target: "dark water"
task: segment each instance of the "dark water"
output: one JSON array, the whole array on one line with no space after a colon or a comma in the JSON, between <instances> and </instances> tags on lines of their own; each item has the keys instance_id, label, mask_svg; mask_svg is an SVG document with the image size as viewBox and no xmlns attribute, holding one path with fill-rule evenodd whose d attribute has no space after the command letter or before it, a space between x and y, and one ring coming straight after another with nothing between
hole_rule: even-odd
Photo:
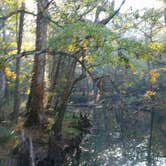
<instances>
[{"instance_id":1,"label":"dark water","mask_svg":"<svg viewBox=\"0 0 166 166\"><path fill-rule=\"evenodd\" d=\"M92 119L93 125L92 132L82 146L84 151L82 154L81 159L80 166L166 166L166 113L158 112L152 113L154 112L132 111L121 111L118 109L114 109L110 110L105 108L96 108L93 110Z\"/></svg>"},{"instance_id":2,"label":"dark water","mask_svg":"<svg viewBox=\"0 0 166 166\"><path fill-rule=\"evenodd\" d=\"M84 112L88 112L91 116L93 126L91 130L91 134L88 135L82 146L83 153L82 151L80 162L80 166L166 166L166 111L139 111L131 109L127 110L122 109L116 104L114 108L107 107L103 104L95 107L87 108L79 108L71 109L77 112L81 110ZM0 154L0 166L5 166L7 162L7 158L9 157L9 153L6 154L8 148L14 145L9 145L1 147ZM8 139L8 134L10 135L11 131L3 131ZM2 135L2 128L1 133Z\"/></svg>"}]
</instances>

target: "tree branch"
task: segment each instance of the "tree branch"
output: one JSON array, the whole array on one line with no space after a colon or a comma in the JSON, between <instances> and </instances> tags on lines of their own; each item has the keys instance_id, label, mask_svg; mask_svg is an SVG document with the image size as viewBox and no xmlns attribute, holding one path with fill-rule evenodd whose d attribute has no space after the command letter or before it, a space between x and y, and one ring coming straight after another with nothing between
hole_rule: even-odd
<instances>
[{"instance_id":1,"label":"tree branch","mask_svg":"<svg viewBox=\"0 0 166 166\"><path fill-rule=\"evenodd\" d=\"M45 50L41 50L35 51L37 50L26 51L18 54L14 54L7 58L6 58L4 62L7 63L8 63L17 58L21 58L27 56L27 55L38 54L42 54L47 52L46 48Z\"/></svg>"},{"instance_id":2,"label":"tree branch","mask_svg":"<svg viewBox=\"0 0 166 166\"><path fill-rule=\"evenodd\" d=\"M109 16L106 18L98 22L98 24L101 24L106 25L109 21L113 19L113 17L117 15L121 9L124 4L126 0L123 0L119 7L113 14L110 12Z\"/></svg>"},{"instance_id":3,"label":"tree branch","mask_svg":"<svg viewBox=\"0 0 166 166\"><path fill-rule=\"evenodd\" d=\"M105 10L102 6L98 6L96 10L94 23L97 23L99 18L100 13L103 11L105 11Z\"/></svg>"},{"instance_id":4,"label":"tree branch","mask_svg":"<svg viewBox=\"0 0 166 166\"><path fill-rule=\"evenodd\" d=\"M81 53L81 51L80 50L75 52L71 54L67 53L68 52L57 51L57 52L46 49L42 50L37 50L39 51L35 50L27 51L17 54L14 54L4 60L5 63L8 63L17 58L21 58L29 55L36 54L40 54L38 55L45 53L49 53L50 55L61 54L59 55L70 56L72 58L74 58L82 67L88 74L92 79L93 80L94 78L92 74L85 65L79 58L81 57L79 56L80 57L75 56Z\"/></svg>"},{"instance_id":5,"label":"tree branch","mask_svg":"<svg viewBox=\"0 0 166 166\"><path fill-rule=\"evenodd\" d=\"M91 78L93 81L94 78L92 74L85 65L83 61L80 60L80 55L79 57L75 56L79 54L81 55L81 51L79 50L75 52L71 54L70 54L66 52L61 51L55 52L49 51L49 53L53 55L58 54L66 56L70 56L70 57L75 59L82 67L88 74Z\"/></svg>"},{"instance_id":6,"label":"tree branch","mask_svg":"<svg viewBox=\"0 0 166 166\"><path fill-rule=\"evenodd\" d=\"M27 14L34 15L32 16L36 16L38 15L32 12L28 11L27 11L23 9L18 9L20 10L13 11L6 15L5 16L1 16L0 19L1 20L6 20L12 16L17 14L23 12Z\"/></svg>"},{"instance_id":7,"label":"tree branch","mask_svg":"<svg viewBox=\"0 0 166 166\"><path fill-rule=\"evenodd\" d=\"M5 20L11 17L12 16L17 14L21 12L23 10L15 10L17 11L13 11L9 13L9 14L5 16L1 16L0 19L1 20Z\"/></svg>"},{"instance_id":8,"label":"tree branch","mask_svg":"<svg viewBox=\"0 0 166 166\"><path fill-rule=\"evenodd\" d=\"M15 11L14 11L5 16L0 17L0 20L6 20L12 16L17 14L23 12L26 14L27 14L31 15L35 17L38 15L32 12L20 9ZM63 28L63 26L59 25L58 22L57 22L53 20L49 17L43 17L52 23L56 25L61 28Z\"/></svg>"},{"instance_id":9,"label":"tree branch","mask_svg":"<svg viewBox=\"0 0 166 166\"><path fill-rule=\"evenodd\" d=\"M51 2L52 4L54 0L50 0L47 4L45 8L46 10L51 4Z\"/></svg>"},{"instance_id":10,"label":"tree branch","mask_svg":"<svg viewBox=\"0 0 166 166\"><path fill-rule=\"evenodd\" d=\"M83 72L80 76L73 81L73 85L74 85L78 82L84 79L85 77L86 79L86 76Z\"/></svg>"}]
</instances>

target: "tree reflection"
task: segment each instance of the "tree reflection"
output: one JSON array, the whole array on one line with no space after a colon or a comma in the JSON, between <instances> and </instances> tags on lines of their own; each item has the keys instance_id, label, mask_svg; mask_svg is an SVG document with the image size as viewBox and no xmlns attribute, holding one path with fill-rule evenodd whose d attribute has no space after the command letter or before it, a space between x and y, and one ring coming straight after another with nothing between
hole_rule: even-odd
<instances>
[{"instance_id":1,"label":"tree reflection","mask_svg":"<svg viewBox=\"0 0 166 166\"><path fill-rule=\"evenodd\" d=\"M146 112L140 111L141 112L136 112L132 110L128 111L123 111L117 107L110 111L106 110L103 106L103 109L94 109L93 120L93 128L92 133L83 146L84 148L88 147L88 151L82 153L82 156L80 166L99 166L103 165L107 166L111 165L118 166L137 166L142 165L154 166L161 165L166 162L166 151L164 147L166 146L164 141L166 137L166 132L164 126L166 123L166 116L159 113L150 112Z\"/></svg>"}]
</instances>

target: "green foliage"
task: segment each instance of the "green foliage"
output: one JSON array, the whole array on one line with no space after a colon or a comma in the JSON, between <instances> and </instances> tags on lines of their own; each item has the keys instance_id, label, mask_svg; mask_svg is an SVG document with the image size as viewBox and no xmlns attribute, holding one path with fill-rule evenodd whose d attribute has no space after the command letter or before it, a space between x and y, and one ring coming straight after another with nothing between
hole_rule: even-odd
<instances>
[{"instance_id":1,"label":"green foliage","mask_svg":"<svg viewBox=\"0 0 166 166\"><path fill-rule=\"evenodd\" d=\"M2 127L1 125L0 130L0 136L1 146L5 145L7 143L14 138L15 134L13 131L5 127Z\"/></svg>"},{"instance_id":2,"label":"green foliage","mask_svg":"<svg viewBox=\"0 0 166 166\"><path fill-rule=\"evenodd\" d=\"M65 50L68 46L70 44L74 42L75 42L76 46L78 46L79 49L81 47L80 42L84 40L88 40L89 42L88 49L96 47L99 48L105 45L104 41L110 42L115 36L115 34L111 33L112 32L103 26L95 25L93 23L89 22L76 22L78 23L69 24L65 25L63 30L61 32L57 33L53 36L52 35L49 41L49 45L52 49L59 50ZM110 43L110 47L111 49L111 45Z\"/></svg>"},{"instance_id":3,"label":"green foliage","mask_svg":"<svg viewBox=\"0 0 166 166\"><path fill-rule=\"evenodd\" d=\"M70 139L75 138L80 135L80 130L76 128L66 127L63 128L63 133L65 136L66 137Z\"/></svg>"},{"instance_id":4,"label":"green foliage","mask_svg":"<svg viewBox=\"0 0 166 166\"><path fill-rule=\"evenodd\" d=\"M63 132L63 133L66 137L73 138L74 138L80 134L80 130L78 129L78 125L79 117L75 115L71 114L73 113L67 112L66 111L64 118L63 125L63 130L62 128Z\"/></svg>"}]
</instances>

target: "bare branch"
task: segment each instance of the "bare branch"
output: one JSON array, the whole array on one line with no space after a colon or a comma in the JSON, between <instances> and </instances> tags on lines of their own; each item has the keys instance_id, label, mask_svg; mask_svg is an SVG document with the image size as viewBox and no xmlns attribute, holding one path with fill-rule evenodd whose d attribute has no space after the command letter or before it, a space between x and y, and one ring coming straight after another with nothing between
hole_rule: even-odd
<instances>
[{"instance_id":1,"label":"bare branch","mask_svg":"<svg viewBox=\"0 0 166 166\"><path fill-rule=\"evenodd\" d=\"M78 54L81 55L81 50L79 50L71 54L68 54L70 53L60 51L56 52L49 51L50 54L53 55L58 54L66 56L70 56L70 57L75 59L82 67L88 74L91 78L93 81L94 78L92 74L85 65L83 61L80 60L80 56L77 56Z\"/></svg>"},{"instance_id":2,"label":"bare branch","mask_svg":"<svg viewBox=\"0 0 166 166\"><path fill-rule=\"evenodd\" d=\"M38 54L42 54L47 52L47 50L40 50L38 51L34 50L30 50L32 51L27 51L17 54L11 55L10 57L6 58L4 62L7 63L8 63L17 58L21 58L27 56L27 55Z\"/></svg>"},{"instance_id":3,"label":"bare branch","mask_svg":"<svg viewBox=\"0 0 166 166\"><path fill-rule=\"evenodd\" d=\"M86 79L86 74L82 73L80 76L73 81L73 85L74 85L78 82L84 79L85 77Z\"/></svg>"},{"instance_id":4,"label":"bare branch","mask_svg":"<svg viewBox=\"0 0 166 166\"><path fill-rule=\"evenodd\" d=\"M12 16L17 14L21 12L23 10L15 10L17 11L13 11L8 14L8 15L0 17L0 20L5 20L11 17Z\"/></svg>"},{"instance_id":5,"label":"bare branch","mask_svg":"<svg viewBox=\"0 0 166 166\"><path fill-rule=\"evenodd\" d=\"M5 16L0 17L0 20L6 20L14 15L19 14L17 13L25 12L23 13L28 14L36 17L38 15L32 12L20 9L21 10L17 10L12 12ZM63 28L63 26L59 25L58 22L57 22L53 20L49 17L44 17L43 15L43 17L52 23L56 25L61 28Z\"/></svg>"},{"instance_id":6,"label":"bare branch","mask_svg":"<svg viewBox=\"0 0 166 166\"><path fill-rule=\"evenodd\" d=\"M45 8L46 10L51 4L51 2L52 4L54 0L50 0L47 4Z\"/></svg>"},{"instance_id":7,"label":"bare branch","mask_svg":"<svg viewBox=\"0 0 166 166\"><path fill-rule=\"evenodd\" d=\"M95 9L96 5L93 6L86 11L80 15L80 19L81 18L88 14Z\"/></svg>"},{"instance_id":8,"label":"bare branch","mask_svg":"<svg viewBox=\"0 0 166 166\"><path fill-rule=\"evenodd\" d=\"M112 14L112 12L110 12L109 16L106 18L98 22L98 24L102 24L105 25L111 20L115 17L113 16L116 16L119 12L124 4L126 0L123 0L118 9Z\"/></svg>"},{"instance_id":9,"label":"bare branch","mask_svg":"<svg viewBox=\"0 0 166 166\"><path fill-rule=\"evenodd\" d=\"M36 17L38 15L34 13L29 11L24 10L24 13L31 15Z\"/></svg>"},{"instance_id":10,"label":"bare branch","mask_svg":"<svg viewBox=\"0 0 166 166\"><path fill-rule=\"evenodd\" d=\"M0 20L6 20L14 15L18 14L19 13L23 12L27 14L34 15L32 16L36 16L38 15L32 12L28 11L27 11L23 9L18 9L20 10L13 11L8 14L4 16L2 16L1 15Z\"/></svg>"},{"instance_id":11,"label":"bare branch","mask_svg":"<svg viewBox=\"0 0 166 166\"><path fill-rule=\"evenodd\" d=\"M18 54L14 54L7 58L6 58L4 62L7 63L8 63L17 58L20 58L25 57L29 55L36 54L42 54L47 53L53 56L56 54L58 54L66 56L70 56L70 57L75 59L82 67L88 74L92 79L93 80L94 78L92 74L85 65L80 59L80 56L77 57L76 55L79 55L77 54L82 55L80 54L81 52L80 50L75 52L71 54L67 53L68 52L57 51L57 52L46 49L43 50L41 50L35 51L37 50L26 51Z\"/></svg>"},{"instance_id":12,"label":"bare branch","mask_svg":"<svg viewBox=\"0 0 166 166\"><path fill-rule=\"evenodd\" d=\"M103 11L105 11L105 10L102 6L98 6L96 10L94 23L97 23L99 18L100 13Z\"/></svg>"}]
</instances>

